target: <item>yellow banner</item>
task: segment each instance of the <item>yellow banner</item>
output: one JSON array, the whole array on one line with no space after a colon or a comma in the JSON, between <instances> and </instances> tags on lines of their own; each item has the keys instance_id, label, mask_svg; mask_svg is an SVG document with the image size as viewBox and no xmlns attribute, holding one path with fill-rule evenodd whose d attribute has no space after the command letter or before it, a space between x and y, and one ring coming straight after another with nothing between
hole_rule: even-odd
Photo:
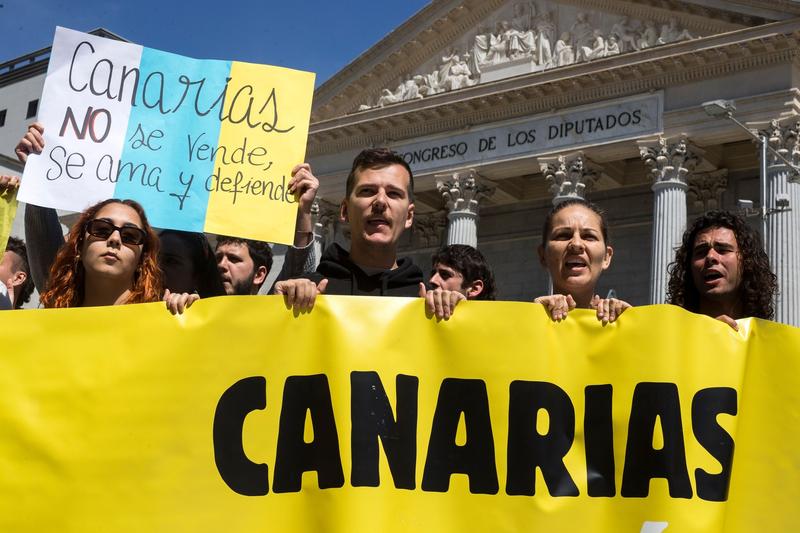
<instances>
[{"instance_id":1,"label":"yellow banner","mask_svg":"<svg viewBox=\"0 0 800 533\"><path fill-rule=\"evenodd\" d=\"M7 246L7 244L15 217L18 204L16 197L18 193L16 189L12 190L3 188L0 188L0 263L2 262L3 254ZM8 280L0 280L5 283Z\"/></svg>"},{"instance_id":2,"label":"yellow banner","mask_svg":"<svg viewBox=\"0 0 800 533\"><path fill-rule=\"evenodd\" d=\"M800 516L800 330L759 320L743 320L737 333L723 323L667 306L632 308L616 323L602 327L588 311L575 311L562 323L551 323L540 306L526 303L465 302L447 323L426 318L420 299L323 297L311 313L293 316L279 297L225 297L198 302L182 316L173 317L159 304L83 309L3 312L0 376L0 532L229 532L278 531L389 532L430 531L773 532L796 531Z\"/></svg>"}]
</instances>

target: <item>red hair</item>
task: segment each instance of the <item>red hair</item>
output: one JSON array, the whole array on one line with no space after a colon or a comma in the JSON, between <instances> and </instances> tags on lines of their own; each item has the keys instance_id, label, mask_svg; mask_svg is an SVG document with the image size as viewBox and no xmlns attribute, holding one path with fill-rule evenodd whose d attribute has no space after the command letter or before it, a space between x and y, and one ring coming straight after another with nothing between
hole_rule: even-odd
<instances>
[{"instance_id":1,"label":"red hair","mask_svg":"<svg viewBox=\"0 0 800 533\"><path fill-rule=\"evenodd\" d=\"M84 243L87 224L96 217L97 213L108 204L117 203L130 207L136 211L142 222L142 228L146 235L130 295L126 303L142 303L160 301L162 292L162 276L158 262L159 241L157 235L149 223L142 207L138 202L131 200L108 199L86 209L71 229L64 244L60 249L51 269L46 291L39 298L45 308L58 308L79 307L83 305L85 286L85 271L80 258L80 253Z\"/></svg>"}]
</instances>

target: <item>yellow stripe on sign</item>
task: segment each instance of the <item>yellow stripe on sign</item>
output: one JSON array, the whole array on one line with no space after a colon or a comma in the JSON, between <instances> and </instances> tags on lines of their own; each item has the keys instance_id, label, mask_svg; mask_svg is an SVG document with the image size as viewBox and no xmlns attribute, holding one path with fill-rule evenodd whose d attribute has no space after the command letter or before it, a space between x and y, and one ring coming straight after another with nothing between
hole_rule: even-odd
<instances>
[{"instance_id":1,"label":"yellow stripe on sign","mask_svg":"<svg viewBox=\"0 0 800 533\"><path fill-rule=\"evenodd\" d=\"M304 161L315 74L279 67L233 62L224 104L220 134L213 174L208 183L210 193L205 225L205 232L229 234L265 241L288 244L293 242L297 205L296 200L288 191L292 167Z\"/></svg>"}]
</instances>

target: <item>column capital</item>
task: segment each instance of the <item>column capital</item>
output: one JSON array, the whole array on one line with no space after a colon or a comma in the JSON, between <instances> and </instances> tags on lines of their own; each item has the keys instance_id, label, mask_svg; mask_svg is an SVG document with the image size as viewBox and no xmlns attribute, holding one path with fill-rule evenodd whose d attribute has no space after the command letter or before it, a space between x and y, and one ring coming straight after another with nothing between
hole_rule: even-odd
<instances>
[{"instance_id":1,"label":"column capital","mask_svg":"<svg viewBox=\"0 0 800 533\"><path fill-rule=\"evenodd\" d=\"M728 184L728 169L719 169L708 172L696 172L688 179L689 194L689 198L696 208L706 211L718 209L722 208L722 195L727 188Z\"/></svg>"},{"instance_id":2,"label":"column capital","mask_svg":"<svg viewBox=\"0 0 800 533\"><path fill-rule=\"evenodd\" d=\"M336 231L337 224L339 220L339 206L317 196L311 207L311 213L315 237L324 245L330 244L333 241Z\"/></svg>"},{"instance_id":3,"label":"column capital","mask_svg":"<svg viewBox=\"0 0 800 533\"><path fill-rule=\"evenodd\" d=\"M800 164L800 118L796 117L791 117L787 119L775 120L771 120L766 129L760 132L765 135L770 146L795 165ZM777 158L773 152L768 151L767 160L768 167L781 167L786 166L784 162Z\"/></svg>"},{"instance_id":4,"label":"column capital","mask_svg":"<svg viewBox=\"0 0 800 533\"><path fill-rule=\"evenodd\" d=\"M436 185L437 189L442 195L446 207L449 213L467 213L477 216L480 200L492 195L495 189L480 183L480 176L473 168L468 170L456 171L446 175L437 176Z\"/></svg>"},{"instance_id":5,"label":"column capital","mask_svg":"<svg viewBox=\"0 0 800 533\"><path fill-rule=\"evenodd\" d=\"M557 205L562 202L573 198L585 199L585 195L592 190L595 184L600 177L602 168L585 156L583 152L576 152L569 154L560 154L555 156L539 158L540 170L549 184L549 190L554 195L553 204Z\"/></svg>"},{"instance_id":6,"label":"column capital","mask_svg":"<svg viewBox=\"0 0 800 533\"><path fill-rule=\"evenodd\" d=\"M637 141L642 160L649 169L649 174L653 182L654 189L663 185L680 185L686 187L689 176L693 173L696 167L702 160L705 151L690 143L686 135L681 135L676 137L666 138L662 136L652 139Z\"/></svg>"},{"instance_id":7,"label":"column capital","mask_svg":"<svg viewBox=\"0 0 800 533\"><path fill-rule=\"evenodd\" d=\"M316 227L318 225L324 227L330 226L338 220L339 214L339 206L336 205L318 196L317 196L311 206L311 213L314 224Z\"/></svg>"},{"instance_id":8,"label":"column capital","mask_svg":"<svg viewBox=\"0 0 800 533\"><path fill-rule=\"evenodd\" d=\"M442 245L444 232L447 226L447 216L444 210L422 213L415 213L412 229L412 239L417 247L434 247L438 248Z\"/></svg>"}]
</instances>

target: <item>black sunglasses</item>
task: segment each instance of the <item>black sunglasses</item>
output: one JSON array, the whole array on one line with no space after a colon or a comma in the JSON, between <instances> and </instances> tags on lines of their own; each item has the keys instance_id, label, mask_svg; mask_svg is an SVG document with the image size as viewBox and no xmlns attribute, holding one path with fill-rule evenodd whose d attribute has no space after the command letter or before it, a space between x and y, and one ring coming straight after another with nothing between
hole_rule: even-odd
<instances>
[{"instance_id":1,"label":"black sunglasses","mask_svg":"<svg viewBox=\"0 0 800 533\"><path fill-rule=\"evenodd\" d=\"M125 244L132 245L139 245L143 244L146 237L145 231L135 226L127 226L119 227L103 219L93 219L87 223L86 228L87 233L94 237L101 239L108 239L115 231L119 231L121 241Z\"/></svg>"}]
</instances>

